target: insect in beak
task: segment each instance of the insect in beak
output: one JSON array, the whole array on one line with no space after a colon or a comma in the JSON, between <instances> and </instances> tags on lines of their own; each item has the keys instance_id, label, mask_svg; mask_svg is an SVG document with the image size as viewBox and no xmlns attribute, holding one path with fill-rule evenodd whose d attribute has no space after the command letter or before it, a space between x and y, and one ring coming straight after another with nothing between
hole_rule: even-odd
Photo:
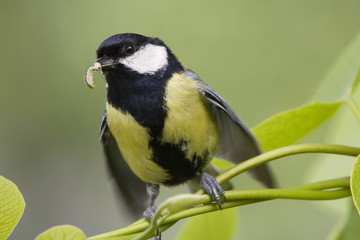
<instances>
[{"instance_id":1,"label":"insect in beak","mask_svg":"<svg viewBox=\"0 0 360 240\"><path fill-rule=\"evenodd\" d=\"M102 65L98 62L96 62L86 70L85 77L85 82L90 89L94 88L95 86L93 79L93 75L95 71L101 71L102 69Z\"/></svg>"}]
</instances>

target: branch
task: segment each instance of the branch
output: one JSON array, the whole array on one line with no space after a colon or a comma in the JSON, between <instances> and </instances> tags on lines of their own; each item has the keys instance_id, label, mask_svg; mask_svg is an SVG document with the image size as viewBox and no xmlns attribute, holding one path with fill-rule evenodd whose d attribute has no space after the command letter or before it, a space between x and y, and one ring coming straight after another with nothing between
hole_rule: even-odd
<instances>
[{"instance_id":1,"label":"branch","mask_svg":"<svg viewBox=\"0 0 360 240\"><path fill-rule=\"evenodd\" d=\"M262 154L240 163L234 167L223 173L218 176L217 179L219 183L223 183L228 181L234 177L250 169L260 165L271 161L277 159L287 156L298 154L311 153L325 153L352 156L357 157L360 153L360 148L339 145L325 144L299 144L297 145L292 145L276 149ZM199 190L196 194L204 194L203 190Z\"/></svg>"},{"instance_id":2,"label":"branch","mask_svg":"<svg viewBox=\"0 0 360 240\"><path fill-rule=\"evenodd\" d=\"M135 236L136 240L146 239L159 233L170 227L178 221L184 218L219 210L216 204L211 204L211 198L207 195L203 194L203 190L200 190L194 194L183 194L172 197L168 199L159 206L158 210L150 223L144 219L142 219L124 228L92 237L88 239L95 240L102 240L100 239L113 240L131 239ZM267 189L245 190L225 191L227 201L222 204L223 209L274 199L282 198L289 199L316 200L325 200L336 199L346 197L351 195L349 188L349 178L337 179L303 185L286 189ZM304 153L328 153L352 156L356 156L360 154L360 148L336 145L320 144L300 144L280 148L262 154L241 163L229 170L218 176L217 180L221 183L228 181L232 178L250 169L273 160L287 156ZM142 234L136 236L140 231Z\"/></svg>"}]
</instances>

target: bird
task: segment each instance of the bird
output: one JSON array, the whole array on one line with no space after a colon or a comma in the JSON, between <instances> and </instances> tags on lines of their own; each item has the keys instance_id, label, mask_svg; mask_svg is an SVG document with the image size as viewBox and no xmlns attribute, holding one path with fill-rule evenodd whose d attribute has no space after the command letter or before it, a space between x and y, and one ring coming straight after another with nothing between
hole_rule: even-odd
<instances>
[{"instance_id":1,"label":"bird","mask_svg":"<svg viewBox=\"0 0 360 240\"><path fill-rule=\"evenodd\" d=\"M106 106L100 129L100 138L109 169L127 205L134 216L138 217L143 216L150 220L156 211L155 200L158 196L160 185L170 187L188 183L193 192L200 187L215 200L220 208L225 198L224 189L229 187L219 184L215 178L219 173L211 163L212 159L216 157L236 164L262 153L260 146L251 132L222 97L191 70L185 67L165 43L157 37L150 37L132 33L121 33L109 37L102 42L96 51L97 59L86 72L85 82L91 88L95 87L92 73L99 70L105 78L107 91ZM250 170L253 177L269 188L273 188L275 184L273 175L268 165L264 164Z\"/></svg>"}]
</instances>

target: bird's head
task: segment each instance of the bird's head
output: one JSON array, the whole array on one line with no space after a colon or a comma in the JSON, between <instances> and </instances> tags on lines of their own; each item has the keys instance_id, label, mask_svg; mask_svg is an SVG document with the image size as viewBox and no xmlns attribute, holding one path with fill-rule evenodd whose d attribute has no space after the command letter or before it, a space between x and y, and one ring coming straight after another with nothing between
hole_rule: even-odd
<instances>
[{"instance_id":1,"label":"bird's head","mask_svg":"<svg viewBox=\"0 0 360 240\"><path fill-rule=\"evenodd\" d=\"M157 75L170 69L172 71L179 71L183 69L181 65L164 42L157 38L153 38L131 33L124 33L111 36L103 41L97 50L97 59L93 66L87 71L100 71L104 74L108 84L114 76L121 76L125 78L128 76ZM85 79L90 87L94 86L91 79Z\"/></svg>"}]
</instances>

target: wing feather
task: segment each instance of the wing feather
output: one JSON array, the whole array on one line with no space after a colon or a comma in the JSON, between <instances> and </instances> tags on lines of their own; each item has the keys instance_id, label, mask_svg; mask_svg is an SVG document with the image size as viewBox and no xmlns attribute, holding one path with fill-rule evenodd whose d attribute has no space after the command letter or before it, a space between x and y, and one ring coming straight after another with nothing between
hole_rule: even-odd
<instances>
[{"instance_id":1,"label":"wing feather","mask_svg":"<svg viewBox=\"0 0 360 240\"><path fill-rule=\"evenodd\" d=\"M219 145L215 155L216 157L230 161L236 164L260 154L261 152L260 148L256 140L250 131L243 122L239 119L235 113L222 97L220 97L217 93L198 77L195 73L190 70L186 70L185 74L191 78L202 83L199 91L200 93L208 103L213 114L217 122L220 136ZM272 175L268 166L265 164L250 170L252 176L266 186L272 188L275 184Z\"/></svg>"},{"instance_id":2,"label":"wing feather","mask_svg":"<svg viewBox=\"0 0 360 240\"><path fill-rule=\"evenodd\" d=\"M104 153L107 161L108 168L110 172L115 181L118 188L125 202L134 218L138 218L143 216L143 212L147 209L149 198L146 191L146 184L137 177L131 170L123 158L117 144L115 139L109 129L107 124L106 113L105 113L102 120L100 131L100 139L103 146Z\"/></svg>"}]
</instances>

